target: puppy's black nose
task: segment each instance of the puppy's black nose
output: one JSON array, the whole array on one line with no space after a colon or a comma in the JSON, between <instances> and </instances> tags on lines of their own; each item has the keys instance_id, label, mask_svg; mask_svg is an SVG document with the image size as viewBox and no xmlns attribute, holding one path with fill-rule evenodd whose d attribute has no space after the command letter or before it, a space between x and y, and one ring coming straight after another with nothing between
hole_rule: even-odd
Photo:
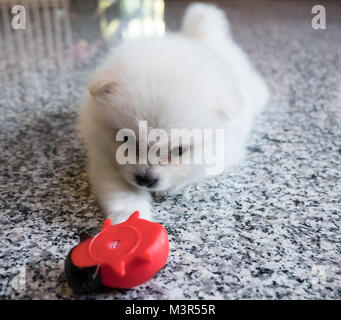
<instances>
[{"instance_id":1,"label":"puppy's black nose","mask_svg":"<svg viewBox=\"0 0 341 320\"><path fill-rule=\"evenodd\" d=\"M158 181L158 179L156 178L154 178L148 175L140 175L136 174L135 177L137 184L141 186L145 186L149 188L153 187Z\"/></svg>"}]
</instances>

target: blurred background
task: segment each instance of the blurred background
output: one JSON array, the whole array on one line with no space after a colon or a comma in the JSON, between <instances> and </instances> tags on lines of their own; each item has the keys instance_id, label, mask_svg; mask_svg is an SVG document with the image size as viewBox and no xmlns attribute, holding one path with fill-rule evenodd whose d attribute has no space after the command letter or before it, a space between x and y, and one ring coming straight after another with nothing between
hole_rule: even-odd
<instances>
[{"instance_id":1,"label":"blurred background","mask_svg":"<svg viewBox=\"0 0 341 320\"><path fill-rule=\"evenodd\" d=\"M104 49L106 45L111 45L118 39L130 38L142 35L162 35L165 31L164 13L165 5L164 0L130 0L126 1L116 0L26 0L20 1L0 0L1 7L0 28L0 66L1 84L13 89L19 82L26 87L41 91L43 84L34 74L41 72L61 76L94 55L100 50ZM16 14L12 12L12 8L19 3L25 8L22 19L23 28L16 29L12 27L11 23Z\"/></svg>"},{"instance_id":2,"label":"blurred background","mask_svg":"<svg viewBox=\"0 0 341 320\"><path fill-rule=\"evenodd\" d=\"M176 30L179 26L183 9L192 1L135 0L0 0L0 84L17 97L22 96L22 89L30 90L31 94L35 92L41 95L46 87L48 79L70 75L70 71L83 63L83 67L95 56L100 57L103 52L116 42L124 39L142 36L163 35L168 30ZM222 7L227 6L233 9L243 6L251 19L259 19L265 14L264 7L277 8L278 13L285 9L294 18L301 9L302 4L298 7L296 12L292 11L295 1L285 0L225 0L221 1L207 1L217 4ZM24 7L22 22L23 28L12 28L12 22L17 14L13 10L14 5L20 5ZM311 2L302 0L303 6L307 8L305 14L307 19L311 19ZM284 18L279 14L275 19L279 22ZM65 88L63 77L60 84ZM277 26L274 22L272 26L276 31ZM274 19L267 14L266 19ZM259 15L259 9L264 12ZM333 15L334 11L327 13Z\"/></svg>"}]
</instances>

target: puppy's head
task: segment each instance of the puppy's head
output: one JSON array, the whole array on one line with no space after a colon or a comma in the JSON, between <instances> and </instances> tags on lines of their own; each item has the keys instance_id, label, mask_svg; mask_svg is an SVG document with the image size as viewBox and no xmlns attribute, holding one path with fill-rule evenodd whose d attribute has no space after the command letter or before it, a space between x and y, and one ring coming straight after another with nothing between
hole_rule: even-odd
<instances>
[{"instance_id":1,"label":"puppy's head","mask_svg":"<svg viewBox=\"0 0 341 320\"><path fill-rule=\"evenodd\" d=\"M206 142L197 138L204 129L213 129L224 128L228 122L236 117L241 107L241 102L219 59L199 44L188 39L176 37L130 41L118 47L91 79L89 85L92 111L107 136L107 148L112 150L113 165L117 166L120 174L127 182L139 188L143 188L153 191L164 191L194 179L203 172L204 162L194 161L193 155L203 153ZM181 131L191 135L181 138Z\"/></svg>"}]
</instances>

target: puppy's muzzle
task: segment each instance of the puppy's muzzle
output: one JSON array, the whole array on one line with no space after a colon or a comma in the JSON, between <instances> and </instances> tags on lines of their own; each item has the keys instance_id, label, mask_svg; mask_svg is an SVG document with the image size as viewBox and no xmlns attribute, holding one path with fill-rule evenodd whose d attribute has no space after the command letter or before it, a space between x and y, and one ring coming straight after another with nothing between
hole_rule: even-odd
<instances>
[{"instance_id":1,"label":"puppy's muzzle","mask_svg":"<svg viewBox=\"0 0 341 320\"><path fill-rule=\"evenodd\" d=\"M158 181L158 178L155 178L149 175L142 175L136 174L135 177L135 179L138 185L148 187L146 188L150 188L156 185Z\"/></svg>"}]
</instances>

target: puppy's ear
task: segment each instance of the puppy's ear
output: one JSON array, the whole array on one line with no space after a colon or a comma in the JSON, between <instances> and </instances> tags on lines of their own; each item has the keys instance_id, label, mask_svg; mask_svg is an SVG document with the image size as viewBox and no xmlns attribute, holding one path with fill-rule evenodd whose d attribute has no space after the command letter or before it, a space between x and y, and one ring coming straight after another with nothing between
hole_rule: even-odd
<instances>
[{"instance_id":1,"label":"puppy's ear","mask_svg":"<svg viewBox=\"0 0 341 320\"><path fill-rule=\"evenodd\" d=\"M90 80L88 85L88 89L90 93L94 99L101 103L109 103L113 100L115 92L116 87L116 83L113 76L114 72L111 70L106 70L104 71L100 71L94 74Z\"/></svg>"},{"instance_id":2,"label":"puppy's ear","mask_svg":"<svg viewBox=\"0 0 341 320\"><path fill-rule=\"evenodd\" d=\"M216 110L218 117L220 117L223 121L228 122L235 120L239 115L241 112L243 108L244 103L242 98L240 94L235 90L228 90L219 96L217 105Z\"/></svg>"}]
</instances>

